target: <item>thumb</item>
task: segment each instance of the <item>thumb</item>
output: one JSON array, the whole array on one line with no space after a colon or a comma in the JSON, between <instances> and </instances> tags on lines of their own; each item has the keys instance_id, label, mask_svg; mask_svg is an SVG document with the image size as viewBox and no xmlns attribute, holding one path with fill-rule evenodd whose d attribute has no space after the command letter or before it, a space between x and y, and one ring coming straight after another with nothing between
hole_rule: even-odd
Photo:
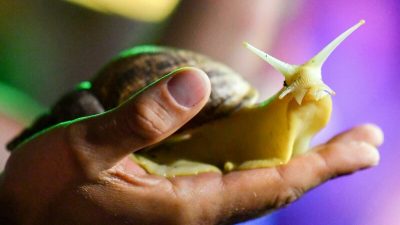
<instances>
[{"instance_id":1,"label":"thumb","mask_svg":"<svg viewBox=\"0 0 400 225\"><path fill-rule=\"evenodd\" d=\"M100 115L87 118L81 120L68 126L68 133L69 141L73 149L79 153L78 158L82 159L87 163L95 163L97 168L102 169L110 168L127 155L133 152L158 142L172 134L198 113L206 103L209 97L211 90L210 82L206 74L199 69L187 67L176 70L159 81L147 87L137 95L133 97L117 108Z\"/></svg>"}]
</instances>

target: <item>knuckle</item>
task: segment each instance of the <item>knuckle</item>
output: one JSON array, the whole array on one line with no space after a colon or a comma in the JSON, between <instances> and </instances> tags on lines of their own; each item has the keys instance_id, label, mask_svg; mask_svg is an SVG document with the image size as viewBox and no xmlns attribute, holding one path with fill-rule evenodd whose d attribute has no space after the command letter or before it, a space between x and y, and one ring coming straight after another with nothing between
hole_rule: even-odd
<instances>
[{"instance_id":1,"label":"knuckle","mask_svg":"<svg viewBox=\"0 0 400 225\"><path fill-rule=\"evenodd\" d=\"M279 192L274 203L274 208L276 208L276 209L285 207L299 198L303 193L303 192L301 189L292 187L286 187L285 189Z\"/></svg>"},{"instance_id":2,"label":"knuckle","mask_svg":"<svg viewBox=\"0 0 400 225\"><path fill-rule=\"evenodd\" d=\"M140 100L135 103L131 110L132 114L128 113L125 117L126 124L129 131L138 137L144 140L155 140L161 135L167 132L171 127L171 117L166 108L163 104L156 101L152 99L146 99L146 101L142 101Z\"/></svg>"},{"instance_id":3,"label":"knuckle","mask_svg":"<svg viewBox=\"0 0 400 225\"><path fill-rule=\"evenodd\" d=\"M170 207L175 215L179 215L174 218L173 224L183 225L200 224L207 224L202 220L200 215L203 214L199 211L203 210L203 207L197 207L193 205L193 202L196 201L193 197L193 195L189 194L185 191L183 191L181 187L176 183L172 182L169 189L172 196L172 201L169 201Z\"/></svg>"},{"instance_id":4,"label":"knuckle","mask_svg":"<svg viewBox=\"0 0 400 225\"><path fill-rule=\"evenodd\" d=\"M283 167L278 167L276 171L277 179L278 183L279 181L280 190L275 196L275 197L272 203L272 208L278 209L286 206L298 199L305 192L304 188L299 185L295 185L287 182L286 178L285 177L285 171L283 171Z\"/></svg>"},{"instance_id":5,"label":"knuckle","mask_svg":"<svg viewBox=\"0 0 400 225\"><path fill-rule=\"evenodd\" d=\"M317 164L318 165L316 171L319 173L317 174L323 181L334 178L339 175L338 174L337 168L333 162L332 164L332 159L341 160L348 151L348 146L345 145L347 144L341 143L333 143L326 145L325 151L321 151L319 154L315 154L315 159L314 159Z\"/></svg>"},{"instance_id":6,"label":"knuckle","mask_svg":"<svg viewBox=\"0 0 400 225\"><path fill-rule=\"evenodd\" d=\"M174 224L196 225L199 224L214 224L221 219L220 211L216 205L206 204L200 200L196 197L192 196L187 196L187 194L181 194L175 202L175 215L178 215ZM193 205L193 201L197 203L196 205Z\"/></svg>"},{"instance_id":7,"label":"knuckle","mask_svg":"<svg viewBox=\"0 0 400 225\"><path fill-rule=\"evenodd\" d=\"M193 206L193 202L189 202L187 198L186 200L182 200L178 201L176 209L176 214L174 215L179 215L174 223L175 224L186 225L207 224L211 224L213 223L209 222L210 220L211 219L204 215L203 210L204 212L204 209L196 207Z\"/></svg>"}]
</instances>

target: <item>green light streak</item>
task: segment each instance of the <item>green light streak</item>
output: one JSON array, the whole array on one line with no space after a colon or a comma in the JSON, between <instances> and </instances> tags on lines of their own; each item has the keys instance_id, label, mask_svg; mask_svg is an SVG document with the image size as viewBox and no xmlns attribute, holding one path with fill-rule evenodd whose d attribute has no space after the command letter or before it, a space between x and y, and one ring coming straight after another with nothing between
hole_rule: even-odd
<instances>
[{"instance_id":1,"label":"green light streak","mask_svg":"<svg viewBox=\"0 0 400 225\"><path fill-rule=\"evenodd\" d=\"M80 83L79 83L76 88L76 89L81 90L87 90L91 89L92 85L93 84L89 81L84 81Z\"/></svg>"},{"instance_id":2,"label":"green light streak","mask_svg":"<svg viewBox=\"0 0 400 225\"><path fill-rule=\"evenodd\" d=\"M161 47L152 45L140 45L142 46L133 47L133 48L122 51L117 57L118 58L123 58L133 56L140 54L147 53L156 53L166 49L165 47Z\"/></svg>"}]
</instances>

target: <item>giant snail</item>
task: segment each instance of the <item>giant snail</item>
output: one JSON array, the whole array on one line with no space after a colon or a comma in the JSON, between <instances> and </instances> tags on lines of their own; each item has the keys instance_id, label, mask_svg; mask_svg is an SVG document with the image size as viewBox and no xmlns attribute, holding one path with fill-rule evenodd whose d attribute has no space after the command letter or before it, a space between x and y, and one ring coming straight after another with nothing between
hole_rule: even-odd
<instances>
[{"instance_id":1,"label":"giant snail","mask_svg":"<svg viewBox=\"0 0 400 225\"><path fill-rule=\"evenodd\" d=\"M361 20L332 41L316 55L302 65L292 65L281 61L246 43L245 47L266 61L283 75L285 80L282 88L271 98L257 103L257 91L248 84L242 77L226 66L199 54L185 50L153 46L140 46L125 51L101 70L93 80L81 83L77 89L66 95L54 105L49 113L41 117L29 128L25 130L7 146L11 150L36 133L58 123L107 111L116 107L146 88L169 76L170 72L185 66L198 67L206 72L210 79L212 86L211 96L203 110L179 131L160 143L141 150L132 155L132 159L150 173L169 177L181 175L190 175L208 172L225 172L236 170L275 166L286 163L293 157L308 151L311 138L328 123L332 109L331 95L335 93L322 81L321 70L323 64L334 49L365 21Z\"/></svg>"}]
</instances>

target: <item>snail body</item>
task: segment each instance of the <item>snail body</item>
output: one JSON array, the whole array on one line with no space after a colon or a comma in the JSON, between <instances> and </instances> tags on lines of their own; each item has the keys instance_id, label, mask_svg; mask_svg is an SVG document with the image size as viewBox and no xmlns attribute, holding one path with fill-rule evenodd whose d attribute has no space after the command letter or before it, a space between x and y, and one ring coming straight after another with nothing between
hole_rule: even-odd
<instances>
[{"instance_id":1,"label":"snail body","mask_svg":"<svg viewBox=\"0 0 400 225\"><path fill-rule=\"evenodd\" d=\"M364 23L363 20L347 30L329 44L315 56L307 62L301 65L291 65L275 58L244 42L245 47L269 63L285 77L284 87L269 99L257 104L245 106L228 116L189 130L183 133L174 135L164 142L146 150L133 159L151 173L165 176L188 175L206 172L212 172L229 171L237 169L250 169L275 166L286 163L294 156L306 152L309 147L311 138L327 124L331 116L332 106L331 95L335 94L322 80L321 69L324 62L337 46L354 31Z\"/></svg>"},{"instance_id":2,"label":"snail body","mask_svg":"<svg viewBox=\"0 0 400 225\"><path fill-rule=\"evenodd\" d=\"M179 131L160 143L141 150L132 155L132 159L144 168L150 173L169 177L183 175L190 175L208 172L217 172L274 166L286 163L294 156L307 151L311 138L328 123L332 109L331 95L335 93L322 81L321 70L322 65L329 55L338 45L364 22L360 21L326 46L322 51L303 65L290 65L279 60L246 43L246 47L266 61L285 76L285 86L269 99L256 104L257 92L243 79L229 68L206 57L185 50L148 46L137 47L124 52L104 68L100 72L90 83L84 83L79 90L68 94L57 103L49 114L42 117L30 128L26 130L7 147L12 149L27 138L40 131L59 122L103 112L118 106L131 97L160 80L173 70L187 66L197 67L205 71L210 78L212 89L209 101L200 113Z\"/></svg>"},{"instance_id":3,"label":"snail body","mask_svg":"<svg viewBox=\"0 0 400 225\"><path fill-rule=\"evenodd\" d=\"M135 156L135 160L149 172L155 174L166 176L187 175L208 172L230 171L237 169L250 169L274 166L286 163L293 156L304 152L308 149L311 138L326 125L329 119L332 105L330 97L325 97L316 103L307 96L300 106L294 99L288 98L280 100L273 99L267 106L258 105L251 108L243 109L231 115L179 134L174 135L161 144L145 150ZM206 164L199 164L199 162L206 162Z\"/></svg>"}]
</instances>

